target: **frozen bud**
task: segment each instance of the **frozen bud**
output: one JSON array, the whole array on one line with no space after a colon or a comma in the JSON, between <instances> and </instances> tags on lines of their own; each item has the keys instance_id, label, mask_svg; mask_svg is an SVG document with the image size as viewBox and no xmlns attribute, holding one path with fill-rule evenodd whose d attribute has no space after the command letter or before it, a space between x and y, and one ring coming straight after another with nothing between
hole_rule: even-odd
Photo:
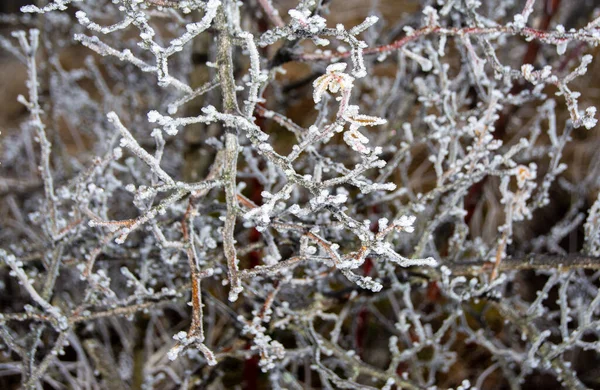
<instances>
[{"instance_id":1,"label":"frozen bud","mask_svg":"<svg viewBox=\"0 0 600 390\"><path fill-rule=\"evenodd\" d=\"M332 93L336 93L341 90L349 90L353 87L354 77L342 72L347 68L347 63L337 63L328 66L325 74L316 79L313 83L314 90L313 97L315 103L320 102L324 93L328 90Z\"/></svg>"},{"instance_id":2,"label":"frozen bud","mask_svg":"<svg viewBox=\"0 0 600 390\"><path fill-rule=\"evenodd\" d=\"M394 225L399 229L404 231L410 233L414 232L414 228L413 225L417 217L413 216L401 216L400 218L394 221Z\"/></svg>"},{"instance_id":3,"label":"frozen bud","mask_svg":"<svg viewBox=\"0 0 600 390\"><path fill-rule=\"evenodd\" d=\"M597 122L597 120L595 117L597 109L593 106L586 108L585 114L583 120L583 125L586 129L590 129L596 126Z\"/></svg>"}]
</instances>

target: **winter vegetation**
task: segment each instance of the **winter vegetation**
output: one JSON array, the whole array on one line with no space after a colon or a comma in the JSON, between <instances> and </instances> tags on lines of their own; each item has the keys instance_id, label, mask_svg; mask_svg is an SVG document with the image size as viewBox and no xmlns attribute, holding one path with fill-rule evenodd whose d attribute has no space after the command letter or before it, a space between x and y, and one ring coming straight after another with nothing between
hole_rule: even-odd
<instances>
[{"instance_id":1,"label":"winter vegetation","mask_svg":"<svg viewBox=\"0 0 600 390\"><path fill-rule=\"evenodd\" d=\"M582 389L600 387L600 148L595 102L599 97L600 4L596 1L502 0L343 1L339 0L33 0L17 12L0 14L0 81L21 83L20 94L0 93L19 104L19 113L2 122L0 138L0 387L35 389L434 389Z\"/></svg>"}]
</instances>

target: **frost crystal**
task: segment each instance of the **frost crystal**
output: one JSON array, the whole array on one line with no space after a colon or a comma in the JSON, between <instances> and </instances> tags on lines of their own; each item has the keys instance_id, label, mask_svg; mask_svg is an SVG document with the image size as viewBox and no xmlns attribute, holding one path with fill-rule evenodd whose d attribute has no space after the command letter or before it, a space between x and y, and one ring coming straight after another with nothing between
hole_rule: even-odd
<instances>
[{"instance_id":1,"label":"frost crystal","mask_svg":"<svg viewBox=\"0 0 600 390\"><path fill-rule=\"evenodd\" d=\"M313 97L315 103L319 103L321 101L323 93L328 90L335 95L341 88L342 92L352 90L354 79L352 76L342 72L347 68L347 63L336 63L328 66L325 74L316 79L313 83L314 90Z\"/></svg>"}]
</instances>

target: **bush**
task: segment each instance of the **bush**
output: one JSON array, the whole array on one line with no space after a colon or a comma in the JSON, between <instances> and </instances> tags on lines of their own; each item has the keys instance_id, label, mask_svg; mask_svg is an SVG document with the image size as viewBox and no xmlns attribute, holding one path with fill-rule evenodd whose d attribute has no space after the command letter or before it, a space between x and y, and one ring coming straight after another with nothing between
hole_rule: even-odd
<instances>
[{"instance_id":1,"label":"bush","mask_svg":"<svg viewBox=\"0 0 600 390\"><path fill-rule=\"evenodd\" d=\"M594 133L596 108L588 103L598 94L590 67L600 40L600 18L594 19L595 2L463 0L381 1L368 5L353 1L189 0L55 0L21 7L22 13L0 15L5 33L0 46L16 60L2 59L4 85L17 85L22 73L26 89L17 99L26 112L4 110L0 174L1 379L2 388L299 388L590 388L599 386L600 342L600 256L599 137ZM14 98L6 87L4 99Z\"/></svg>"}]
</instances>

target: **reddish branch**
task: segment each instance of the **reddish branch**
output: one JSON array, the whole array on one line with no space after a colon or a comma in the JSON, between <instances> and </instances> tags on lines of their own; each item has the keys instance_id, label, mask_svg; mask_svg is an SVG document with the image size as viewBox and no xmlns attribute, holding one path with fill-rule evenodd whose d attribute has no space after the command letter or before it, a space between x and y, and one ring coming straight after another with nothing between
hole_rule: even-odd
<instances>
[{"instance_id":1,"label":"reddish branch","mask_svg":"<svg viewBox=\"0 0 600 390\"><path fill-rule=\"evenodd\" d=\"M270 0L258 0L259 5L260 4L267 16L274 25L278 27L283 27L285 24L281 18L277 10L274 9Z\"/></svg>"},{"instance_id":2,"label":"reddish branch","mask_svg":"<svg viewBox=\"0 0 600 390\"><path fill-rule=\"evenodd\" d=\"M475 35L491 35L500 34L519 35L529 39L534 39L540 42L549 43L556 43L556 41L572 41L570 40L596 42L598 38L594 34L583 31L559 33L550 31L528 27L520 29L508 26L487 27L485 28L480 27L450 28L438 26L425 26L389 44L363 49L363 55L375 55L388 53L399 49L408 44L422 37L430 35L436 35L457 36L461 37ZM323 52L323 53L298 54L295 59L306 61L326 60L330 61L349 57L351 52L333 53Z\"/></svg>"}]
</instances>

